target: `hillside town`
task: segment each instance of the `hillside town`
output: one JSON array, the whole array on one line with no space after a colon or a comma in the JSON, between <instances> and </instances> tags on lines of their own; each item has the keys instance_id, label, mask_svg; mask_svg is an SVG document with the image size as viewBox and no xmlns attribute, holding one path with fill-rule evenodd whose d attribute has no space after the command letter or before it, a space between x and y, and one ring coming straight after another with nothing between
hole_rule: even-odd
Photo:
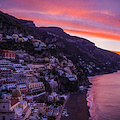
<instances>
[{"instance_id":1,"label":"hillside town","mask_svg":"<svg viewBox=\"0 0 120 120\"><path fill-rule=\"evenodd\" d=\"M63 84L65 79L72 83L76 82L78 78L77 77L77 73L75 65L73 65L72 61L66 58L68 57L62 55L62 59L60 60L52 55L47 57L36 57L29 54L24 50L22 49L12 50L8 49L2 49L0 52L0 120L55 120L55 119L59 120L62 115L67 116L68 116L67 111L68 110L64 110L64 104L67 100L69 96L69 90L65 91L61 88L63 87L60 82L63 78ZM22 43L28 41L32 42L35 51L43 51L49 48L53 49L57 46L50 44L46 45L45 43L40 40L33 38L35 37L30 35L28 36L23 36L21 32L18 36L18 34L13 34L12 36L8 35L4 38L2 34L0 34L0 42L14 41L16 43ZM64 111L63 113L61 112Z\"/></svg>"}]
</instances>

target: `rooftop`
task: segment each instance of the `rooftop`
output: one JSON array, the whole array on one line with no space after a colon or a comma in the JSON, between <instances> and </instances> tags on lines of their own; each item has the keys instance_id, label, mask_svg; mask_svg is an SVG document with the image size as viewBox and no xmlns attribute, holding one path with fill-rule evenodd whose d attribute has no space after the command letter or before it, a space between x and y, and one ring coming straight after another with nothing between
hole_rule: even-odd
<instances>
[{"instance_id":1,"label":"rooftop","mask_svg":"<svg viewBox=\"0 0 120 120\"><path fill-rule=\"evenodd\" d=\"M28 105L24 110L25 114L27 112L30 107Z\"/></svg>"},{"instance_id":2,"label":"rooftop","mask_svg":"<svg viewBox=\"0 0 120 120\"><path fill-rule=\"evenodd\" d=\"M12 106L18 103L19 101L16 99L11 99L11 106Z\"/></svg>"}]
</instances>

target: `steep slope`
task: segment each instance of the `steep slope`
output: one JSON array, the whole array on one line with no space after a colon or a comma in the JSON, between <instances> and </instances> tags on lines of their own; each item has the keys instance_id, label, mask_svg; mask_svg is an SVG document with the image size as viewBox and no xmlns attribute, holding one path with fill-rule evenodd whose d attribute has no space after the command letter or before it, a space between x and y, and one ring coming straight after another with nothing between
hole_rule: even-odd
<instances>
[{"instance_id":1,"label":"steep slope","mask_svg":"<svg viewBox=\"0 0 120 120\"><path fill-rule=\"evenodd\" d=\"M95 44L83 38L80 38L75 36L71 36L65 33L61 28L49 27L47 28L38 28L37 32L42 36L41 39L47 43L52 44L53 44L57 45L60 50L70 59L78 66L82 67L88 70L88 75L93 75L107 73L113 72L120 68L120 57L118 54L105 50L102 49L95 46Z\"/></svg>"},{"instance_id":2,"label":"steep slope","mask_svg":"<svg viewBox=\"0 0 120 120\"><path fill-rule=\"evenodd\" d=\"M9 15L2 12L0 12L0 33L1 33L5 36L7 35L5 34L11 35L15 33L23 33L23 35L27 35L32 34L30 35L36 36L34 37L43 41L47 44L50 44L57 47L53 48L55 49L50 50L51 54L52 54L55 56L60 57L60 55L65 55L75 63L77 67L79 67L83 68L87 71L88 75L93 75L107 73L113 72L119 69L120 67L120 57L118 54L105 50L99 48L95 46L95 44L86 39L77 37L75 36L71 36L63 31L63 29L55 27L36 27L34 23L31 21L24 20L18 19L14 17Z\"/></svg>"},{"instance_id":3,"label":"steep slope","mask_svg":"<svg viewBox=\"0 0 120 120\"><path fill-rule=\"evenodd\" d=\"M18 19L12 16L7 14L8 13L4 13L0 11L0 34L1 32L4 36L9 35L11 35L15 33L17 34L21 33L26 36L27 35L31 34L31 33L38 37L39 37L39 36L34 29L36 28L34 23L33 22L33 21L24 20ZM30 28L32 27L33 29Z\"/></svg>"}]
</instances>

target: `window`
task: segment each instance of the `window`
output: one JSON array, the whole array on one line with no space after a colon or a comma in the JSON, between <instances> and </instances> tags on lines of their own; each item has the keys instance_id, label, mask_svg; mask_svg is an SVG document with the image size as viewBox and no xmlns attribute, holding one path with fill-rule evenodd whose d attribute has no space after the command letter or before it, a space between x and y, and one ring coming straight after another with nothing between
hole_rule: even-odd
<instances>
[{"instance_id":1,"label":"window","mask_svg":"<svg viewBox=\"0 0 120 120\"><path fill-rule=\"evenodd\" d=\"M5 108L5 106L2 107Z\"/></svg>"},{"instance_id":2,"label":"window","mask_svg":"<svg viewBox=\"0 0 120 120\"><path fill-rule=\"evenodd\" d=\"M5 120L5 116L2 116L2 120Z\"/></svg>"}]
</instances>

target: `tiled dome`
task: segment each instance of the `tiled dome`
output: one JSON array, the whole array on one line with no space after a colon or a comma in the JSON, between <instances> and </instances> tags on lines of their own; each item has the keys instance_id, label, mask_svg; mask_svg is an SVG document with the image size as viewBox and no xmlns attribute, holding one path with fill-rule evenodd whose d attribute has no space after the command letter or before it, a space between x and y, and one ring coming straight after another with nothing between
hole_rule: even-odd
<instances>
[{"instance_id":1,"label":"tiled dome","mask_svg":"<svg viewBox=\"0 0 120 120\"><path fill-rule=\"evenodd\" d=\"M20 89L19 91L17 87L12 93L12 97L21 97L21 92Z\"/></svg>"}]
</instances>

